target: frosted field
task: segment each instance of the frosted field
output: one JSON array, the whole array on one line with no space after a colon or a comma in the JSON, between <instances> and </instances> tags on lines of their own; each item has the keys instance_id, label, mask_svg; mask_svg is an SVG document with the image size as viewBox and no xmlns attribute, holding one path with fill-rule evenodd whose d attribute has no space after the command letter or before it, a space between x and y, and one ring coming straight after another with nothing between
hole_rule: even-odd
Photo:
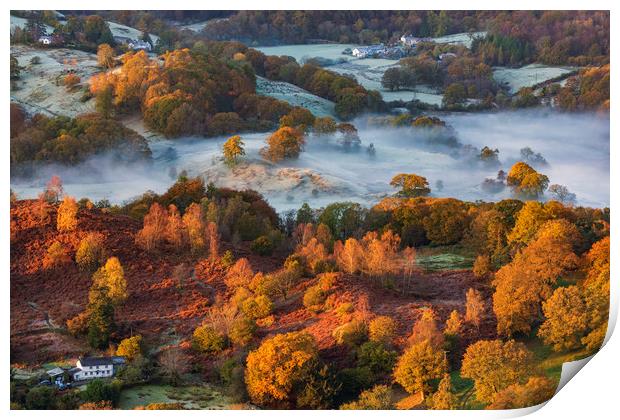
<instances>
[{"instance_id":1,"label":"frosted field","mask_svg":"<svg viewBox=\"0 0 620 420\"><path fill-rule=\"evenodd\" d=\"M470 49L472 42L474 38L481 38L486 36L487 32L485 31L480 32L466 33L462 33L447 35L442 37L432 38L435 43L448 44L461 44Z\"/></svg>"},{"instance_id":2,"label":"frosted field","mask_svg":"<svg viewBox=\"0 0 620 420\"><path fill-rule=\"evenodd\" d=\"M256 89L258 94L272 97L287 102L293 106L299 106L307 108L316 116L335 116L334 111L334 103L326 99L317 96L295 85L285 82L277 81L273 81L257 76L257 84Z\"/></svg>"},{"instance_id":3,"label":"frosted field","mask_svg":"<svg viewBox=\"0 0 620 420\"><path fill-rule=\"evenodd\" d=\"M110 21L106 21L114 37L115 36L119 36L128 37L134 39L139 39L143 33L140 30ZM151 33L148 33L154 45L158 41L159 37Z\"/></svg>"},{"instance_id":4,"label":"frosted field","mask_svg":"<svg viewBox=\"0 0 620 420\"><path fill-rule=\"evenodd\" d=\"M514 68L496 67L493 71L493 76L496 81L501 84L507 83L510 91L514 93L524 87L530 87L561 76L566 75L579 69L575 67L553 67L540 64L531 64L520 68Z\"/></svg>"},{"instance_id":5,"label":"frosted field","mask_svg":"<svg viewBox=\"0 0 620 420\"><path fill-rule=\"evenodd\" d=\"M257 50L262 52L267 55L286 56L292 56L298 63L302 63L304 58L309 58L320 57L333 60L352 60L356 58L341 53L348 48L354 49L357 45L353 44L300 44L298 45L287 45L263 47L256 47Z\"/></svg>"},{"instance_id":6,"label":"frosted field","mask_svg":"<svg viewBox=\"0 0 620 420\"><path fill-rule=\"evenodd\" d=\"M28 21L27 19L11 15L10 16L10 32L13 33L16 27L17 28L18 27L22 29L25 27ZM45 24L44 26L48 35L52 33L54 29L52 26Z\"/></svg>"},{"instance_id":7,"label":"frosted field","mask_svg":"<svg viewBox=\"0 0 620 420\"><path fill-rule=\"evenodd\" d=\"M416 173L428 178L434 196L454 197L466 200L499 200L510 196L509 189L497 194L486 193L479 185L487 177L494 177L500 168L488 168L478 164L471 164L445 153L433 151L420 142L427 134L406 129L384 128L363 128L362 122L357 122L362 143L359 149L347 150L333 139L308 138L306 148L299 158L274 165L261 160L259 151L264 145L267 133L242 134L246 150L245 163L231 171L221 161L221 147L226 137L208 139L192 138L151 142L154 160L151 167L120 167L110 160L98 159L72 169L49 168L37 181L12 180L11 187L22 198L35 198L52 174L60 174L68 194L97 200L106 198L117 204L150 190L161 194L175 181L169 170L187 170L190 176L200 175L217 185L241 189L251 188L263 194L278 211L301 207L304 201L316 208L337 201L351 200L370 205L395 192L388 183L396 173ZM454 127L461 142L481 148L486 145L498 149L502 169L507 170L519 159L519 148L530 147L548 160L549 166L537 169L550 177L550 182L564 185L576 194L579 205L602 207L609 205L609 119L589 114L564 114L537 111L536 113L512 112L489 114L455 114L441 116ZM376 156L368 156L365 149L371 141L376 146ZM434 185L440 179L446 187L441 191L436 191Z\"/></svg>"}]
</instances>

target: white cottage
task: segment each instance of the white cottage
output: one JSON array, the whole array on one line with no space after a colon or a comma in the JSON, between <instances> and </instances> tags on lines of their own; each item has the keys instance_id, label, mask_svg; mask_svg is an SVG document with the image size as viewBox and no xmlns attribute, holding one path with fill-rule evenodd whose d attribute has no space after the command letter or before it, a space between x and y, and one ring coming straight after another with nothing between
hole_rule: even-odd
<instances>
[{"instance_id":1,"label":"white cottage","mask_svg":"<svg viewBox=\"0 0 620 420\"><path fill-rule=\"evenodd\" d=\"M78 359L76 366L71 372L75 381L89 380L99 378L108 378L114 376L118 368L125 364L125 359L121 357L83 357Z\"/></svg>"}]
</instances>

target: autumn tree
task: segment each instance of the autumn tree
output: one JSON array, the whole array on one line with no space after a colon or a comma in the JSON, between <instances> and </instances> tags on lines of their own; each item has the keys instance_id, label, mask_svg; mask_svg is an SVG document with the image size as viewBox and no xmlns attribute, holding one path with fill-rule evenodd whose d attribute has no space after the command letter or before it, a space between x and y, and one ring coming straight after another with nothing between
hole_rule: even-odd
<instances>
[{"instance_id":1,"label":"autumn tree","mask_svg":"<svg viewBox=\"0 0 620 420\"><path fill-rule=\"evenodd\" d=\"M608 326L610 305L610 237L608 236L593 244L587 255L588 269L587 275L583 285L583 290L586 308L588 333L582 340L589 351L593 351L597 350L601 347L605 337Z\"/></svg>"},{"instance_id":2,"label":"autumn tree","mask_svg":"<svg viewBox=\"0 0 620 420\"><path fill-rule=\"evenodd\" d=\"M136 235L136 243L142 248L148 251L152 251L161 245L165 238L166 226L168 215L165 209L158 203L153 203L144 218L143 227Z\"/></svg>"},{"instance_id":3,"label":"autumn tree","mask_svg":"<svg viewBox=\"0 0 620 420\"><path fill-rule=\"evenodd\" d=\"M575 226L563 219L548 221L539 231L532 242L515 256L512 262L503 267L497 272L493 283L496 289L493 298L493 309L496 315L498 333L505 335L511 335L517 332L529 333L533 323L541 317L541 302L550 297L559 277L570 270L575 270L577 263L577 258L573 251L573 246L580 236Z\"/></svg>"},{"instance_id":4,"label":"autumn tree","mask_svg":"<svg viewBox=\"0 0 620 420\"><path fill-rule=\"evenodd\" d=\"M115 65L115 56L113 48L108 44L103 43L99 45L97 49L97 58L99 66L107 69L112 69Z\"/></svg>"},{"instance_id":5,"label":"autumn tree","mask_svg":"<svg viewBox=\"0 0 620 420\"><path fill-rule=\"evenodd\" d=\"M140 355L142 351L142 335L136 335L124 339L120 342L116 351L116 355L123 357L130 361L134 359Z\"/></svg>"},{"instance_id":6,"label":"autumn tree","mask_svg":"<svg viewBox=\"0 0 620 420\"><path fill-rule=\"evenodd\" d=\"M470 287L466 294L466 308L465 321L472 324L478 329L479 329L482 318L484 315L485 307L484 300L481 294L476 290Z\"/></svg>"},{"instance_id":7,"label":"autumn tree","mask_svg":"<svg viewBox=\"0 0 620 420\"><path fill-rule=\"evenodd\" d=\"M534 357L524 344L512 340L505 342L498 340L483 340L470 345L464 354L461 371L461 377L473 379L477 400L483 402L491 402L497 393L511 385L524 383L534 370Z\"/></svg>"},{"instance_id":8,"label":"autumn tree","mask_svg":"<svg viewBox=\"0 0 620 420\"><path fill-rule=\"evenodd\" d=\"M106 347L115 328L114 315L115 310L113 301L109 294L107 287L101 287L98 283L94 283L89 292L89 304L87 310L88 315L87 332L87 339L91 348L102 349Z\"/></svg>"},{"instance_id":9,"label":"autumn tree","mask_svg":"<svg viewBox=\"0 0 620 420\"><path fill-rule=\"evenodd\" d=\"M585 304L580 289L575 286L557 288L551 297L543 303L543 310L545 317L545 321L541 326L538 332L538 336L542 338L546 344L553 345L554 350L558 351L575 349L581 345L581 339L586 329L587 318Z\"/></svg>"},{"instance_id":10,"label":"autumn tree","mask_svg":"<svg viewBox=\"0 0 620 420\"><path fill-rule=\"evenodd\" d=\"M96 232L90 232L81 240L76 253L76 262L82 271L93 271L97 269L99 265L104 262L104 238L103 234Z\"/></svg>"},{"instance_id":11,"label":"autumn tree","mask_svg":"<svg viewBox=\"0 0 620 420\"><path fill-rule=\"evenodd\" d=\"M506 179L507 184L512 187L517 194L525 197L536 198L542 195L547 188L549 183L548 177L539 173L526 163L524 162L516 162L511 168Z\"/></svg>"},{"instance_id":12,"label":"autumn tree","mask_svg":"<svg viewBox=\"0 0 620 420\"><path fill-rule=\"evenodd\" d=\"M205 249L206 245L206 235L205 226L202 208L199 204L192 203L187 209L183 217L184 224L187 229L190 246L193 253L198 253Z\"/></svg>"},{"instance_id":13,"label":"autumn tree","mask_svg":"<svg viewBox=\"0 0 620 420\"><path fill-rule=\"evenodd\" d=\"M303 381L312 363L318 356L317 346L312 336L304 332L294 332L285 334L280 334L264 340L258 348L248 354L246 362L245 381L250 398L256 404L273 406L281 403L285 404L291 400L293 389Z\"/></svg>"},{"instance_id":14,"label":"autumn tree","mask_svg":"<svg viewBox=\"0 0 620 420\"><path fill-rule=\"evenodd\" d=\"M127 297L127 286L123 268L117 257L110 257L102 267L93 274L93 283L95 287L106 289L108 295L114 304L122 303Z\"/></svg>"},{"instance_id":15,"label":"autumn tree","mask_svg":"<svg viewBox=\"0 0 620 420\"><path fill-rule=\"evenodd\" d=\"M391 179L390 186L397 188L401 188L397 195L404 197L416 197L428 195L431 191L429 187L429 184L426 178L415 174L398 174Z\"/></svg>"},{"instance_id":16,"label":"autumn tree","mask_svg":"<svg viewBox=\"0 0 620 420\"><path fill-rule=\"evenodd\" d=\"M325 117L317 117L314 121L313 130L316 135L323 135L334 134L337 130L337 126L336 122L332 117L327 116Z\"/></svg>"},{"instance_id":17,"label":"autumn tree","mask_svg":"<svg viewBox=\"0 0 620 420\"><path fill-rule=\"evenodd\" d=\"M271 161L276 162L286 159L293 158L297 158L303 149L305 143L304 134L295 128L289 127L281 127L267 139L267 147L260 152L267 159Z\"/></svg>"},{"instance_id":18,"label":"autumn tree","mask_svg":"<svg viewBox=\"0 0 620 420\"><path fill-rule=\"evenodd\" d=\"M457 408L457 398L452 389L451 380L449 374L446 373L440 382L437 390L430 399L430 408L436 410L452 410Z\"/></svg>"},{"instance_id":19,"label":"autumn tree","mask_svg":"<svg viewBox=\"0 0 620 420\"><path fill-rule=\"evenodd\" d=\"M234 289L238 287L248 287L254 276L254 273L252 267L249 262L246 258L240 258L229 268L224 280L226 284L229 288Z\"/></svg>"},{"instance_id":20,"label":"autumn tree","mask_svg":"<svg viewBox=\"0 0 620 420\"><path fill-rule=\"evenodd\" d=\"M462 328L462 322L460 314L457 310L453 310L450 314L449 318L446 322L444 329L444 335L449 336L457 336L461 334Z\"/></svg>"},{"instance_id":21,"label":"autumn tree","mask_svg":"<svg viewBox=\"0 0 620 420\"><path fill-rule=\"evenodd\" d=\"M551 399L555 393L557 385L554 381L546 377L537 376L535 377L530 377L526 384L514 384L509 386L495 395L492 403L486 408L493 410L505 410L529 407L541 404Z\"/></svg>"},{"instance_id":22,"label":"autumn tree","mask_svg":"<svg viewBox=\"0 0 620 420\"><path fill-rule=\"evenodd\" d=\"M433 346L429 342L425 340L409 347L399 359L394 371L394 378L408 393L427 392L430 390L429 382L443 377L447 370L447 361L444 351Z\"/></svg>"},{"instance_id":23,"label":"autumn tree","mask_svg":"<svg viewBox=\"0 0 620 420\"><path fill-rule=\"evenodd\" d=\"M369 326L369 337L371 341L374 341L387 344L391 344L396 337L397 327L396 322L391 317L387 316L379 316L370 321Z\"/></svg>"},{"instance_id":24,"label":"autumn tree","mask_svg":"<svg viewBox=\"0 0 620 420\"><path fill-rule=\"evenodd\" d=\"M490 257L487 255L478 255L475 260L473 266L472 271L474 275L478 279L485 279L493 271L492 269Z\"/></svg>"},{"instance_id":25,"label":"autumn tree","mask_svg":"<svg viewBox=\"0 0 620 420\"><path fill-rule=\"evenodd\" d=\"M427 308L422 311L421 318L417 320L413 327L411 336L409 338L409 342L413 344L426 341L434 348L439 349L443 347L444 341L444 337L438 327L435 313L431 308Z\"/></svg>"},{"instance_id":26,"label":"autumn tree","mask_svg":"<svg viewBox=\"0 0 620 420\"><path fill-rule=\"evenodd\" d=\"M173 204L171 204L168 209L168 214L167 221L165 224L164 236L167 242L171 244L177 252L179 252L184 249L188 241L188 235L187 230L180 215L178 208Z\"/></svg>"},{"instance_id":27,"label":"autumn tree","mask_svg":"<svg viewBox=\"0 0 620 420\"><path fill-rule=\"evenodd\" d=\"M57 227L58 231L72 231L76 229L78 222L77 217L78 209L78 205L74 198L66 195L58 209L57 218Z\"/></svg>"},{"instance_id":28,"label":"autumn tree","mask_svg":"<svg viewBox=\"0 0 620 420\"><path fill-rule=\"evenodd\" d=\"M348 238L343 245L339 241L334 247L334 253L336 257L337 263L341 270L347 273L352 274L360 270L363 257L363 250L358 241L354 238Z\"/></svg>"},{"instance_id":29,"label":"autumn tree","mask_svg":"<svg viewBox=\"0 0 620 420\"><path fill-rule=\"evenodd\" d=\"M55 241L48 248L45 256L43 260L43 268L52 268L56 269L66 264L71 262L71 258L68 253L66 248L59 242Z\"/></svg>"},{"instance_id":30,"label":"autumn tree","mask_svg":"<svg viewBox=\"0 0 620 420\"><path fill-rule=\"evenodd\" d=\"M564 204L570 205L576 203L576 194L570 192L567 187L562 185L555 184L550 185L548 190L554 199Z\"/></svg>"},{"instance_id":31,"label":"autumn tree","mask_svg":"<svg viewBox=\"0 0 620 420\"><path fill-rule=\"evenodd\" d=\"M64 193L62 182L59 176L54 175L46 185L46 187L43 193L43 199L49 203L54 204L59 202L62 197Z\"/></svg>"},{"instance_id":32,"label":"autumn tree","mask_svg":"<svg viewBox=\"0 0 620 420\"><path fill-rule=\"evenodd\" d=\"M236 135L229 138L224 144L222 150L223 150L224 160L227 165L231 167L235 166L237 164L240 157L245 155L244 144L240 136Z\"/></svg>"}]
</instances>

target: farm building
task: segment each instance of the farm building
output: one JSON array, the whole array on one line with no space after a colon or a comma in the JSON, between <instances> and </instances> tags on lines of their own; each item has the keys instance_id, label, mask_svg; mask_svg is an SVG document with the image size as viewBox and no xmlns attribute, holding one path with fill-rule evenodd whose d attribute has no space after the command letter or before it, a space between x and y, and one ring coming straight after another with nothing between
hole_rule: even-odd
<instances>
[{"instance_id":1,"label":"farm building","mask_svg":"<svg viewBox=\"0 0 620 420\"><path fill-rule=\"evenodd\" d=\"M152 46L149 42L141 40L136 40L128 37L120 36L114 36L114 39L117 44L124 45L128 48L132 50L144 50L148 52L152 51Z\"/></svg>"},{"instance_id":2,"label":"farm building","mask_svg":"<svg viewBox=\"0 0 620 420\"><path fill-rule=\"evenodd\" d=\"M423 42L430 42L433 40L430 38L422 38L416 37L410 34L409 35L405 35L401 36L400 40L401 44L402 44L407 47L415 47L418 43Z\"/></svg>"}]
</instances>

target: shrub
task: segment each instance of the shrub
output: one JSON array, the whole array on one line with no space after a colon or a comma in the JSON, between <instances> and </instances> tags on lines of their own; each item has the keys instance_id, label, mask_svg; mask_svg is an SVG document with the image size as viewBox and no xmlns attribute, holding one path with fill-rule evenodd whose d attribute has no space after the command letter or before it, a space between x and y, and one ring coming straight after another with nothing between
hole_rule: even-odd
<instances>
[{"instance_id":1,"label":"shrub","mask_svg":"<svg viewBox=\"0 0 620 420\"><path fill-rule=\"evenodd\" d=\"M76 263L78 264L79 268L85 271L95 271L99 265L103 263L105 258L103 244L104 238L102 234L94 232L90 232L85 238L81 240L76 253Z\"/></svg>"},{"instance_id":2,"label":"shrub","mask_svg":"<svg viewBox=\"0 0 620 420\"><path fill-rule=\"evenodd\" d=\"M369 324L369 337L372 341L385 343L387 344L392 343L395 337L396 333L396 325L395 321L391 318L387 316L380 316L373 319Z\"/></svg>"},{"instance_id":3,"label":"shrub","mask_svg":"<svg viewBox=\"0 0 620 420\"><path fill-rule=\"evenodd\" d=\"M201 352L210 353L217 353L223 350L226 346L226 336L218 332L213 328L207 325L201 325L194 330L192 344L194 349Z\"/></svg>"},{"instance_id":4,"label":"shrub","mask_svg":"<svg viewBox=\"0 0 620 420\"><path fill-rule=\"evenodd\" d=\"M63 78L63 84L66 86L67 90L70 90L81 82L81 78L76 74L72 73L67 75Z\"/></svg>"},{"instance_id":5,"label":"shrub","mask_svg":"<svg viewBox=\"0 0 620 420\"><path fill-rule=\"evenodd\" d=\"M65 247L59 242L55 241L47 250L46 254L44 258L43 263L44 268L57 268L72 261Z\"/></svg>"},{"instance_id":6,"label":"shrub","mask_svg":"<svg viewBox=\"0 0 620 420\"><path fill-rule=\"evenodd\" d=\"M349 302L344 302L346 303L342 303L335 309L335 313L341 318L349 314L353 313L354 309L354 305L353 304Z\"/></svg>"},{"instance_id":7,"label":"shrub","mask_svg":"<svg viewBox=\"0 0 620 420\"><path fill-rule=\"evenodd\" d=\"M391 389L385 385L378 385L369 390L367 390L361 393L359 399L353 402L344 404L339 409L346 410L389 410L394 408L390 398L392 398Z\"/></svg>"},{"instance_id":8,"label":"shrub","mask_svg":"<svg viewBox=\"0 0 620 420\"><path fill-rule=\"evenodd\" d=\"M263 235L257 238L252 242L251 246L251 250L255 253L261 256L268 256L272 254L274 250L274 245L268 236Z\"/></svg>"},{"instance_id":9,"label":"shrub","mask_svg":"<svg viewBox=\"0 0 620 420\"><path fill-rule=\"evenodd\" d=\"M86 402L96 402L107 401L111 402L114 407L120 398L121 384L119 381L105 382L100 379L94 379L93 381L89 382L85 390L81 394L82 399Z\"/></svg>"},{"instance_id":10,"label":"shrub","mask_svg":"<svg viewBox=\"0 0 620 420\"><path fill-rule=\"evenodd\" d=\"M303 303L306 308L312 311L319 311L325 302L327 294L318 284L307 289L303 297Z\"/></svg>"},{"instance_id":11,"label":"shrub","mask_svg":"<svg viewBox=\"0 0 620 420\"><path fill-rule=\"evenodd\" d=\"M253 319L242 317L235 320L232 325L230 330L229 337L233 344L241 346L246 346L252 339L256 331L257 327L256 323Z\"/></svg>"},{"instance_id":12,"label":"shrub","mask_svg":"<svg viewBox=\"0 0 620 420\"><path fill-rule=\"evenodd\" d=\"M343 344L350 346L356 346L366 341L368 332L366 324L360 320L354 320L338 327L334 330L332 335L338 344L342 345Z\"/></svg>"},{"instance_id":13,"label":"shrub","mask_svg":"<svg viewBox=\"0 0 620 420\"><path fill-rule=\"evenodd\" d=\"M274 306L272 301L265 295L258 295L258 296L246 299L242 304L242 310L245 315L253 319L263 318L271 314Z\"/></svg>"}]
</instances>

